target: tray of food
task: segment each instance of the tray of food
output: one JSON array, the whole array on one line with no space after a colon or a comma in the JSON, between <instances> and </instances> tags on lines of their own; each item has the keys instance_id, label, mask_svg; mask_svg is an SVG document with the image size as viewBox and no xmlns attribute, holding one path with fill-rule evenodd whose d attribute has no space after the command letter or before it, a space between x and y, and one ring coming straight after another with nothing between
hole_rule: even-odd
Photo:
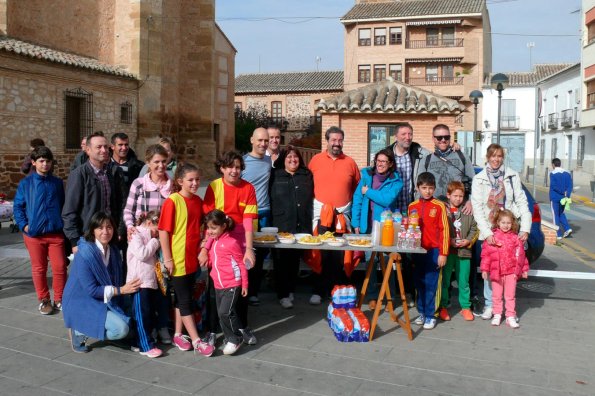
<instances>
[{"instance_id":1,"label":"tray of food","mask_svg":"<svg viewBox=\"0 0 595 396\"><path fill-rule=\"evenodd\" d=\"M321 245L322 243L319 236L313 236L309 234L296 234L296 238L298 243L304 245L310 245L314 246ZM300 236L298 239L298 235Z\"/></svg>"},{"instance_id":2,"label":"tray of food","mask_svg":"<svg viewBox=\"0 0 595 396\"><path fill-rule=\"evenodd\" d=\"M259 232L255 232L254 235L253 241L258 243L269 244L273 244L277 242L277 236L274 234L265 233Z\"/></svg>"},{"instance_id":3,"label":"tray of food","mask_svg":"<svg viewBox=\"0 0 595 396\"><path fill-rule=\"evenodd\" d=\"M347 239L347 241L348 245L354 247L369 248L373 246L371 238L365 238L359 237L361 238L351 238Z\"/></svg>"},{"instance_id":4,"label":"tray of food","mask_svg":"<svg viewBox=\"0 0 595 396\"><path fill-rule=\"evenodd\" d=\"M278 238L280 243L288 244L292 244L295 243L296 239L294 235L292 233L284 232L279 232L277 235Z\"/></svg>"}]
</instances>

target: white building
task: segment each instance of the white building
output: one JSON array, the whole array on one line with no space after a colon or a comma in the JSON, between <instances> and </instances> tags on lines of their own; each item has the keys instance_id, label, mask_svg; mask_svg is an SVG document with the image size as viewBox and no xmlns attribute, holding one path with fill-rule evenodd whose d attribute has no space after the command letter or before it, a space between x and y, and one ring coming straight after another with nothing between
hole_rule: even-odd
<instances>
[{"instance_id":1,"label":"white building","mask_svg":"<svg viewBox=\"0 0 595 396\"><path fill-rule=\"evenodd\" d=\"M590 180L595 180L595 74L595 0L582 0L582 20L581 29L582 33L580 78L582 91L581 96L581 103L579 104L580 114L580 126L586 129L577 137L575 145L579 158L574 163L574 171L575 183L579 183L589 185Z\"/></svg>"},{"instance_id":2,"label":"white building","mask_svg":"<svg viewBox=\"0 0 595 396\"><path fill-rule=\"evenodd\" d=\"M538 158L537 175L544 175L546 168L550 167L552 158L560 158L564 168L572 172L575 184L588 184L593 174L593 160L595 156L595 138L593 134L592 126L580 126L583 114L580 110L583 98L582 91L581 64L576 64L540 81L538 85L542 92L542 132L540 138Z\"/></svg>"},{"instance_id":3,"label":"white building","mask_svg":"<svg viewBox=\"0 0 595 396\"><path fill-rule=\"evenodd\" d=\"M500 143L506 150L506 165L520 173L526 175L528 168L533 168L535 130L536 116L536 87L539 81L571 66L570 64L539 64L534 66L533 71L529 72L517 72L505 73L509 79L509 83L502 92L502 98L500 128ZM485 154L488 146L497 141L498 112L498 92L490 86L491 75L486 79L483 91L483 116L479 126L482 130L482 139L478 147L478 155L477 164L481 166L485 163Z\"/></svg>"}]
</instances>

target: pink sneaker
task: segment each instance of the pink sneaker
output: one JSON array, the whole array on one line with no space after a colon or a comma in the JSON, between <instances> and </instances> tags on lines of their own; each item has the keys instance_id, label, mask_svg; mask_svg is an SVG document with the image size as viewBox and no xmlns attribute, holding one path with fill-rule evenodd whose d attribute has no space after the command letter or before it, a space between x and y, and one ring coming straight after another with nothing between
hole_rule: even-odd
<instances>
[{"instance_id":1,"label":"pink sneaker","mask_svg":"<svg viewBox=\"0 0 595 396\"><path fill-rule=\"evenodd\" d=\"M193 343L194 348L194 352L197 353L197 352L207 357L210 357L213 353L215 348L207 343L203 342L199 339Z\"/></svg>"},{"instance_id":2,"label":"pink sneaker","mask_svg":"<svg viewBox=\"0 0 595 396\"><path fill-rule=\"evenodd\" d=\"M140 352L141 355L146 356L150 358L156 358L161 356L162 354L162 350L158 348L154 348L150 350L145 352Z\"/></svg>"},{"instance_id":3,"label":"pink sneaker","mask_svg":"<svg viewBox=\"0 0 595 396\"><path fill-rule=\"evenodd\" d=\"M183 351L187 351L191 349L192 349L192 344L189 337L185 335L180 334L176 334L173 338L173 344L179 349Z\"/></svg>"}]
</instances>

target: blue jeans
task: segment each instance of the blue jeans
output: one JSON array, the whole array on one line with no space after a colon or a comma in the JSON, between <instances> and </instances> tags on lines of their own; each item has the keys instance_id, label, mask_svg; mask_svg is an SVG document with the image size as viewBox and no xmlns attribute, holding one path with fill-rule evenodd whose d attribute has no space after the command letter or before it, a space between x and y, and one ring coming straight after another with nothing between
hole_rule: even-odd
<instances>
[{"instance_id":1,"label":"blue jeans","mask_svg":"<svg viewBox=\"0 0 595 396\"><path fill-rule=\"evenodd\" d=\"M108 309L107 314L105 325L105 336L107 340L117 340L125 338L128 334L129 330L129 326L119 315L114 313ZM75 329L74 331L75 335L79 336L84 335Z\"/></svg>"},{"instance_id":2,"label":"blue jeans","mask_svg":"<svg viewBox=\"0 0 595 396\"><path fill-rule=\"evenodd\" d=\"M484 291L483 289L485 302L485 307L491 308L492 306L492 293L491 282L488 278L488 280L484 280Z\"/></svg>"}]
</instances>

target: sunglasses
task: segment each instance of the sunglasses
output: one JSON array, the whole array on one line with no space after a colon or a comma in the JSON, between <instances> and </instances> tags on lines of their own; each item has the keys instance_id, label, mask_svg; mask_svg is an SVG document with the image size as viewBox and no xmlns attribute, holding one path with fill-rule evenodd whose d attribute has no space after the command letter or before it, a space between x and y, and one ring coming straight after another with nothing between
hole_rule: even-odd
<instances>
[{"instance_id":1,"label":"sunglasses","mask_svg":"<svg viewBox=\"0 0 595 396\"><path fill-rule=\"evenodd\" d=\"M449 141L450 139L450 135L441 135L439 136L434 136L435 139L439 141L443 141L444 140Z\"/></svg>"}]
</instances>

